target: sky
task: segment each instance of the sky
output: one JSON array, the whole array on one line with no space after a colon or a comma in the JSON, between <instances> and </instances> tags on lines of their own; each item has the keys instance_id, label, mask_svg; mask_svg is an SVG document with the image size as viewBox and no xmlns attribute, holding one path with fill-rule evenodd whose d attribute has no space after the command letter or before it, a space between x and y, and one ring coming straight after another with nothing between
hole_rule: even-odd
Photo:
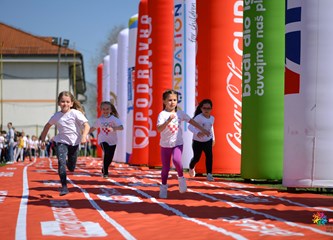
<instances>
[{"instance_id":1,"label":"sky","mask_svg":"<svg viewBox=\"0 0 333 240\"><path fill-rule=\"evenodd\" d=\"M141 0L57 0L53 1L45 0L0 0L0 6L1 12L0 17L0 21L11 26L34 35L41 36L61 37L63 39L70 39L69 47L78 51L83 55L85 72L87 82L96 83L96 71L91 66L91 59L96 58L101 47L114 26L122 25L127 26L130 17L138 13L138 5Z\"/></svg>"}]
</instances>

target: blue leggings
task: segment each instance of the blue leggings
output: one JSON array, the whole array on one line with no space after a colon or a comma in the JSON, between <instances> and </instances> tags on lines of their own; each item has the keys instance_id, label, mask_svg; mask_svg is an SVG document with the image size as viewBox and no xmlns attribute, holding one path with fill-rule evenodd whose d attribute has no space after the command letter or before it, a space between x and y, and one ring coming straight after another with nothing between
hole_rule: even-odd
<instances>
[{"instance_id":1,"label":"blue leggings","mask_svg":"<svg viewBox=\"0 0 333 240\"><path fill-rule=\"evenodd\" d=\"M168 175L170 170L170 165L171 157L172 155L172 160L178 174L178 178L183 176L183 168L181 160L182 157L183 145L179 145L172 148L167 148L161 147L162 170L161 172L162 184L167 184Z\"/></svg>"},{"instance_id":2,"label":"blue leggings","mask_svg":"<svg viewBox=\"0 0 333 240\"><path fill-rule=\"evenodd\" d=\"M62 143L56 143L56 151L58 159L58 172L62 186L66 186L67 184L66 165L68 169L68 170L72 172L74 172L75 166L76 168L76 163L79 151L79 145L77 145L73 146Z\"/></svg>"}]
</instances>

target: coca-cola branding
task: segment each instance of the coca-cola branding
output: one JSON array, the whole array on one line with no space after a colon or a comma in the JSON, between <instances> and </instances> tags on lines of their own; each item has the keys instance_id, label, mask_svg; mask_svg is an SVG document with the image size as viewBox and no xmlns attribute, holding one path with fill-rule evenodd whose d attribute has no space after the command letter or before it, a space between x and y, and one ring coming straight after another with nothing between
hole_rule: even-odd
<instances>
[{"instance_id":1,"label":"coca-cola branding","mask_svg":"<svg viewBox=\"0 0 333 240\"><path fill-rule=\"evenodd\" d=\"M242 96L241 92L242 72L235 64L233 60L229 56L229 61L227 65L230 72L226 80L226 89L229 96L232 100L234 104L234 111L233 115L234 121L233 125L234 131L226 133L226 138L228 143L233 150L239 154L241 154L241 112L242 104L241 100Z\"/></svg>"}]
</instances>

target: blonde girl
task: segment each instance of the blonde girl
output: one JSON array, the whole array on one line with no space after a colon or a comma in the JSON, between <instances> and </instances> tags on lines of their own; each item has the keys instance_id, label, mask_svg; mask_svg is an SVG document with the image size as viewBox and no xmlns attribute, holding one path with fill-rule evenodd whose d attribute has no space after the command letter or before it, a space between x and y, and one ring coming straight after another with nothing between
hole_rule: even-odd
<instances>
[{"instance_id":1,"label":"blonde girl","mask_svg":"<svg viewBox=\"0 0 333 240\"><path fill-rule=\"evenodd\" d=\"M90 127L87 118L84 116L83 109L79 101L77 101L71 93L67 91L64 91L59 94L57 101L61 110L54 114L45 125L40 137L43 146L45 147L45 138L51 126L53 125L57 126L58 134L53 138L56 145L56 152L58 160L58 172L62 186L60 190L60 196L65 195L69 192L67 186L66 164L69 171L74 172L78 155L79 148L79 144L85 144Z\"/></svg>"}]
</instances>

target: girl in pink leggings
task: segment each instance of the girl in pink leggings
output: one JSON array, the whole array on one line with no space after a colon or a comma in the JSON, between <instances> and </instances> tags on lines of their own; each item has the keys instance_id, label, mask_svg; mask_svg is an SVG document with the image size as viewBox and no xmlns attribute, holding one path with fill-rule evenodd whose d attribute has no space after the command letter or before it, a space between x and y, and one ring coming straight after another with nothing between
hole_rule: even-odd
<instances>
[{"instance_id":1,"label":"girl in pink leggings","mask_svg":"<svg viewBox=\"0 0 333 240\"><path fill-rule=\"evenodd\" d=\"M194 126L205 135L209 136L210 133L183 111L177 109L178 97L178 93L173 90L168 90L163 93L163 110L159 114L157 122L157 129L160 133L160 143L161 149L162 169L161 174L162 184L160 188L159 198L167 198L167 181L170 168L171 156L175 167L178 174L179 188L180 193L186 192L187 188L186 181L183 175L183 169L181 161L183 148L183 141L181 123L182 121L186 121Z\"/></svg>"}]
</instances>

